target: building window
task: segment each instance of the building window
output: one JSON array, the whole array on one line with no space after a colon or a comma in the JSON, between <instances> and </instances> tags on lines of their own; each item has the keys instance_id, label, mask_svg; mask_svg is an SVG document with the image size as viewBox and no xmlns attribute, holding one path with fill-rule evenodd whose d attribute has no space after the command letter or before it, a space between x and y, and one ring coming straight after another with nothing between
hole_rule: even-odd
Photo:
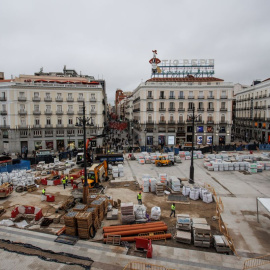
<instances>
[{"instance_id":1,"label":"building window","mask_svg":"<svg viewBox=\"0 0 270 270\"><path fill-rule=\"evenodd\" d=\"M56 130L56 135L59 135L57 136L62 135L63 137L64 133L64 129L59 129L61 130Z\"/></svg>"},{"instance_id":2,"label":"building window","mask_svg":"<svg viewBox=\"0 0 270 270\"><path fill-rule=\"evenodd\" d=\"M160 91L160 98L163 99L164 97L164 91Z\"/></svg>"},{"instance_id":3,"label":"building window","mask_svg":"<svg viewBox=\"0 0 270 270\"><path fill-rule=\"evenodd\" d=\"M148 91L148 97L151 98L152 96L152 91Z\"/></svg>"},{"instance_id":4,"label":"building window","mask_svg":"<svg viewBox=\"0 0 270 270\"><path fill-rule=\"evenodd\" d=\"M224 123L225 121L225 115L223 113L221 116L221 122Z\"/></svg>"},{"instance_id":5,"label":"building window","mask_svg":"<svg viewBox=\"0 0 270 270\"><path fill-rule=\"evenodd\" d=\"M57 120L57 124L60 125L62 125L62 118L58 118Z\"/></svg>"},{"instance_id":6,"label":"building window","mask_svg":"<svg viewBox=\"0 0 270 270\"><path fill-rule=\"evenodd\" d=\"M199 109L203 109L203 102L199 102Z\"/></svg>"},{"instance_id":7,"label":"building window","mask_svg":"<svg viewBox=\"0 0 270 270\"><path fill-rule=\"evenodd\" d=\"M19 97L21 97L21 98L25 97L25 93L23 92L19 92Z\"/></svg>"},{"instance_id":8,"label":"building window","mask_svg":"<svg viewBox=\"0 0 270 270\"><path fill-rule=\"evenodd\" d=\"M6 119L7 118L3 117L3 123L5 127L6 125Z\"/></svg>"},{"instance_id":9,"label":"building window","mask_svg":"<svg viewBox=\"0 0 270 270\"><path fill-rule=\"evenodd\" d=\"M41 131L42 130L35 130L34 129L33 134L35 137L40 136L42 136Z\"/></svg>"},{"instance_id":10,"label":"building window","mask_svg":"<svg viewBox=\"0 0 270 270\"><path fill-rule=\"evenodd\" d=\"M72 99L72 93L68 93L68 99Z\"/></svg>"},{"instance_id":11,"label":"building window","mask_svg":"<svg viewBox=\"0 0 270 270\"><path fill-rule=\"evenodd\" d=\"M35 118L35 124L36 126L40 125L40 119L39 118Z\"/></svg>"},{"instance_id":12,"label":"building window","mask_svg":"<svg viewBox=\"0 0 270 270\"><path fill-rule=\"evenodd\" d=\"M153 103L152 102L148 102L147 107L147 109L153 109Z\"/></svg>"},{"instance_id":13,"label":"building window","mask_svg":"<svg viewBox=\"0 0 270 270\"><path fill-rule=\"evenodd\" d=\"M164 109L164 102L160 102L160 109Z\"/></svg>"},{"instance_id":14,"label":"building window","mask_svg":"<svg viewBox=\"0 0 270 270\"><path fill-rule=\"evenodd\" d=\"M148 122L152 122L152 115L150 113L148 116Z\"/></svg>"},{"instance_id":15,"label":"building window","mask_svg":"<svg viewBox=\"0 0 270 270\"><path fill-rule=\"evenodd\" d=\"M183 109L183 102L179 102L179 109Z\"/></svg>"},{"instance_id":16,"label":"building window","mask_svg":"<svg viewBox=\"0 0 270 270\"><path fill-rule=\"evenodd\" d=\"M50 93L45 93L46 98L49 99L50 99Z\"/></svg>"},{"instance_id":17,"label":"building window","mask_svg":"<svg viewBox=\"0 0 270 270\"><path fill-rule=\"evenodd\" d=\"M181 115L183 114L179 115L179 122L183 122L183 115Z\"/></svg>"},{"instance_id":18,"label":"building window","mask_svg":"<svg viewBox=\"0 0 270 270\"><path fill-rule=\"evenodd\" d=\"M213 102L209 102L208 104L208 108L211 109L213 109Z\"/></svg>"},{"instance_id":19,"label":"building window","mask_svg":"<svg viewBox=\"0 0 270 270\"><path fill-rule=\"evenodd\" d=\"M34 92L34 98L38 98L39 96L39 92Z\"/></svg>"},{"instance_id":20,"label":"building window","mask_svg":"<svg viewBox=\"0 0 270 270\"><path fill-rule=\"evenodd\" d=\"M83 112L83 106L79 106L79 112Z\"/></svg>"},{"instance_id":21,"label":"building window","mask_svg":"<svg viewBox=\"0 0 270 270\"><path fill-rule=\"evenodd\" d=\"M20 104L20 111L24 111L25 109L25 105L24 104Z\"/></svg>"},{"instance_id":22,"label":"building window","mask_svg":"<svg viewBox=\"0 0 270 270\"><path fill-rule=\"evenodd\" d=\"M60 99L62 97L62 93L57 93L57 99Z\"/></svg>"},{"instance_id":23,"label":"building window","mask_svg":"<svg viewBox=\"0 0 270 270\"><path fill-rule=\"evenodd\" d=\"M34 105L34 109L35 111L39 111L39 105Z\"/></svg>"},{"instance_id":24,"label":"building window","mask_svg":"<svg viewBox=\"0 0 270 270\"><path fill-rule=\"evenodd\" d=\"M3 138L8 139L9 138L8 133L7 129L6 131L5 129L3 132Z\"/></svg>"},{"instance_id":25,"label":"building window","mask_svg":"<svg viewBox=\"0 0 270 270\"><path fill-rule=\"evenodd\" d=\"M160 121L163 122L165 122L165 116L163 115L160 116Z\"/></svg>"},{"instance_id":26,"label":"building window","mask_svg":"<svg viewBox=\"0 0 270 270\"><path fill-rule=\"evenodd\" d=\"M53 130L45 130L45 136L52 137L53 135Z\"/></svg>"},{"instance_id":27,"label":"building window","mask_svg":"<svg viewBox=\"0 0 270 270\"><path fill-rule=\"evenodd\" d=\"M208 115L207 118L208 123L209 122L213 122L213 116L212 115Z\"/></svg>"},{"instance_id":28,"label":"building window","mask_svg":"<svg viewBox=\"0 0 270 270\"><path fill-rule=\"evenodd\" d=\"M193 109L193 102L189 102L188 105L188 109Z\"/></svg>"},{"instance_id":29,"label":"building window","mask_svg":"<svg viewBox=\"0 0 270 270\"><path fill-rule=\"evenodd\" d=\"M46 105L46 112L50 112L51 110L51 105Z\"/></svg>"},{"instance_id":30,"label":"building window","mask_svg":"<svg viewBox=\"0 0 270 270\"><path fill-rule=\"evenodd\" d=\"M173 109L174 109L174 102L170 102L169 106L171 106L168 108Z\"/></svg>"},{"instance_id":31,"label":"building window","mask_svg":"<svg viewBox=\"0 0 270 270\"><path fill-rule=\"evenodd\" d=\"M26 120L23 116L20 120L22 126L26 126Z\"/></svg>"},{"instance_id":32,"label":"building window","mask_svg":"<svg viewBox=\"0 0 270 270\"><path fill-rule=\"evenodd\" d=\"M73 111L73 105L68 105L68 111Z\"/></svg>"},{"instance_id":33,"label":"building window","mask_svg":"<svg viewBox=\"0 0 270 270\"><path fill-rule=\"evenodd\" d=\"M83 129L78 129L78 135L83 135Z\"/></svg>"},{"instance_id":34,"label":"building window","mask_svg":"<svg viewBox=\"0 0 270 270\"><path fill-rule=\"evenodd\" d=\"M69 118L68 120L68 124L71 125L73 125L73 118Z\"/></svg>"},{"instance_id":35,"label":"building window","mask_svg":"<svg viewBox=\"0 0 270 270\"><path fill-rule=\"evenodd\" d=\"M183 92L184 91L180 91L179 94L179 98L183 98L184 97Z\"/></svg>"},{"instance_id":36,"label":"building window","mask_svg":"<svg viewBox=\"0 0 270 270\"><path fill-rule=\"evenodd\" d=\"M57 105L57 112L62 112L62 105Z\"/></svg>"},{"instance_id":37,"label":"building window","mask_svg":"<svg viewBox=\"0 0 270 270\"><path fill-rule=\"evenodd\" d=\"M172 122L174 121L174 116L171 114L169 119L171 123Z\"/></svg>"},{"instance_id":38,"label":"building window","mask_svg":"<svg viewBox=\"0 0 270 270\"><path fill-rule=\"evenodd\" d=\"M213 97L213 91L209 91L209 97Z\"/></svg>"},{"instance_id":39,"label":"building window","mask_svg":"<svg viewBox=\"0 0 270 270\"><path fill-rule=\"evenodd\" d=\"M221 109L225 109L225 102L221 102Z\"/></svg>"},{"instance_id":40,"label":"building window","mask_svg":"<svg viewBox=\"0 0 270 270\"><path fill-rule=\"evenodd\" d=\"M47 125L51 125L51 118L46 118L46 123Z\"/></svg>"},{"instance_id":41,"label":"building window","mask_svg":"<svg viewBox=\"0 0 270 270\"><path fill-rule=\"evenodd\" d=\"M91 99L93 99L94 101L95 97L95 93L91 93Z\"/></svg>"},{"instance_id":42,"label":"building window","mask_svg":"<svg viewBox=\"0 0 270 270\"><path fill-rule=\"evenodd\" d=\"M189 98L193 98L194 96L193 95L193 91L189 91Z\"/></svg>"},{"instance_id":43,"label":"building window","mask_svg":"<svg viewBox=\"0 0 270 270\"><path fill-rule=\"evenodd\" d=\"M74 136L75 132L76 131L72 129L68 129L70 130L67 130L67 135L70 136Z\"/></svg>"},{"instance_id":44,"label":"building window","mask_svg":"<svg viewBox=\"0 0 270 270\"><path fill-rule=\"evenodd\" d=\"M174 98L174 91L170 91L170 96L168 97L173 98Z\"/></svg>"},{"instance_id":45,"label":"building window","mask_svg":"<svg viewBox=\"0 0 270 270\"><path fill-rule=\"evenodd\" d=\"M79 93L79 97L78 95L79 99L83 99L83 93Z\"/></svg>"}]
</instances>

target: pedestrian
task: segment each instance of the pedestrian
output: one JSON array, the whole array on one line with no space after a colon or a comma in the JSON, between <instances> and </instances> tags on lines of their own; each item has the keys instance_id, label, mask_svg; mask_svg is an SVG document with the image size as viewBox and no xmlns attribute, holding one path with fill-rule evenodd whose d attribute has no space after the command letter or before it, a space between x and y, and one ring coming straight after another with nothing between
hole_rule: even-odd
<instances>
[{"instance_id":1,"label":"pedestrian","mask_svg":"<svg viewBox=\"0 0 270 270\"><path fill-rule=\"evenodd\" d=\"M171 206L171 212L170 217L171 217L173 213L175 218L175 204L174 202Z\"/></svg>"},{"instance_id":2,"label":"pedestrian","mask_svg":"<svg viewBox=\"0 0 270 270\"><path fill-rule=\"evenodd\" d=\"M62 180L62 183L65 190L66 184L66 178L65 176Z\"/></svg>"},{"instance_id":3,"label":"pedestrian","mask_svg":"<svg viewBox=\"0 0 270 270\"><path fill-rule=\"evenodd\" d=\"M70 178L71 186L73 186L73 182L74 182L72 175Z\"/></svg>"},{"instance_id":4,"label":"pedestrian","mask_svg":"<svg viewBox=\"0 0 270 270\"><path fill-rule=\"evenodd\" d=\"M140 191L139 194L137 196L138 204L141 205L142 205L142 196Z\"/></svg>"}]
</instances>

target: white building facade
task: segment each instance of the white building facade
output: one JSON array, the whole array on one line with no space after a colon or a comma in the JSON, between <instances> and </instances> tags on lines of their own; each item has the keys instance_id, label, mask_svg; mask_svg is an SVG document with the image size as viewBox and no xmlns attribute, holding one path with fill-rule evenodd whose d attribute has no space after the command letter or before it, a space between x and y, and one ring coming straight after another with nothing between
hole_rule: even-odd
<instances>
[{"instance_id":1,"label":"white building facade","mask_svg":"<svg viewBox=\"0 0 270 270\"><path fill-rule=\"evenodd\" d=\"M73 75L73 76L65 74L60 76L55 74L39 74L38 76L30 75L21 75L11 83L0 83L0 93L1 97L0 101L1 111L0 123L2 140L0 143L0 151L11 152L9 153L22 152L22 148L27 148L29 153L40 148L62 151L68 148L78 148L83 147L83 128L74 126L78 120L78 117L82 117L83 109L83 101L85 102L86 112L86 116L90 118L89 122L93 124L92 126L87 126L86 137L88 138L102 133L104 128L107 103L105 90L99 82L95 82L93 78ZM96 145L102 145L102 138L96 140Z\"/></svg>"}]
</instances>

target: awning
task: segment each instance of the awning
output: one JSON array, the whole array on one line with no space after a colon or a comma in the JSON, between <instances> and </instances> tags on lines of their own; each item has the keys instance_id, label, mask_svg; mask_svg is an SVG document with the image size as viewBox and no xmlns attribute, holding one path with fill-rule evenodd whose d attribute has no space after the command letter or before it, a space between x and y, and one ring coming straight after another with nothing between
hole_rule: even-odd
<instances>
[{"instance_id":1,"label":"awning","mask_svg":"<svg viewBox=\"0 0 270 270\"><path fill-rule=\"evenodd\" d=\"M269 213L270 211L270 198L260 198L258 196L256 201L257 203L257 221L259 222L258 207L258 202L260 202Z\"/></svg>"}]
</instances>

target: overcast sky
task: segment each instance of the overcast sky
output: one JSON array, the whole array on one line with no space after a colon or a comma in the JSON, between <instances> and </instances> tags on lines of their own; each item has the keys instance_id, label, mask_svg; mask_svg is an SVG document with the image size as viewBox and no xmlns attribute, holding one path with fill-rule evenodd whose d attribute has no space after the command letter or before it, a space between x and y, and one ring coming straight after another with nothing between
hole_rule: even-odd
<instances>
[{"instance_id":1,"label":"overcast sky","mask_svg":"<svg viewBox=\"0 0 270 270\"><path fill-rule=\"evenodd\" d=\"M118 87L124 91L133 91L141 81L149 80L151 73L151 66L148 61L152 56L152 49L157 49L159 59L215 59L215 76L230 82L246 84L250 85L253 79L265 79L270 77L270 1L266 0L234 0L230 1L204 0L193 1L169 0L141 0L132 1L124 0L75 0L48 0L44 1L36 0L0 0L0 23L1 27L0 44L0 71L5 72L6 79L21 74L32 74L39 71L42 66L45 72L54 71L62 71L64 65L71 69L106 80L108 98L111 103L114 99L115 91Z\"/></svg>"}]
</instances>

